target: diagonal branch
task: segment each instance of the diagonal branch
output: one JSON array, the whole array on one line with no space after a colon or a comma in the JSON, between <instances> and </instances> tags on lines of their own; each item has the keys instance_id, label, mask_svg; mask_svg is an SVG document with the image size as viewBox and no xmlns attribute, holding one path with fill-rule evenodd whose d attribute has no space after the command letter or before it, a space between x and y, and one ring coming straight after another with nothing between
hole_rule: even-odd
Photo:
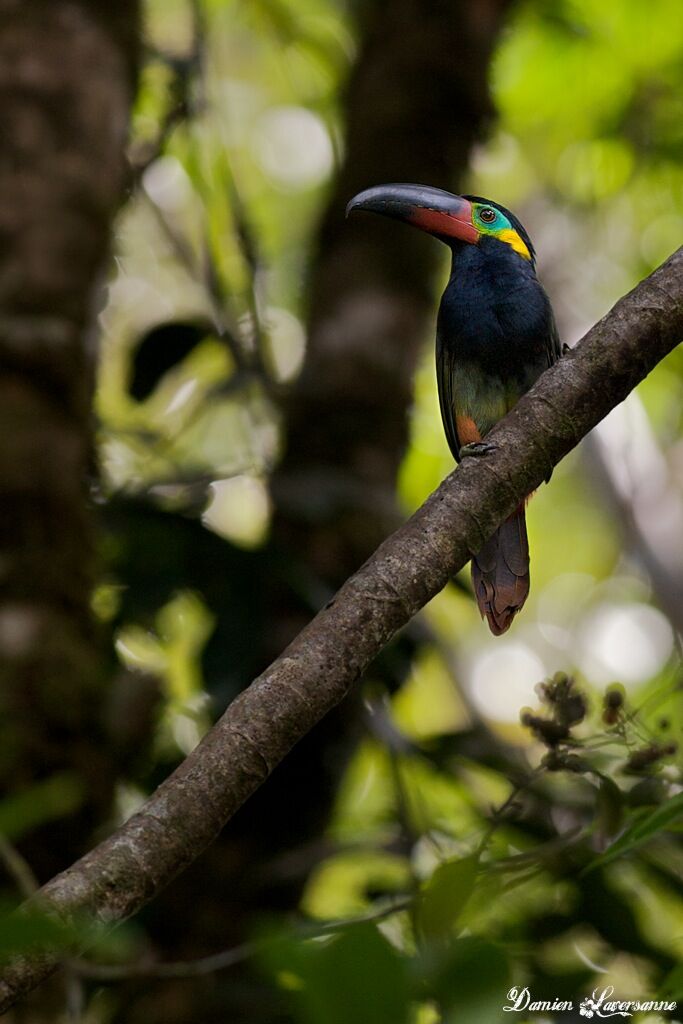
<instances>
[{"instance_id":1,"label":"diagonal branch","mask_svg":"<svg viewBox=\"0 0 683 1024\"><path fill-rule=\"evenodd\" d=\"M495 451L480 459L466 459L400 530L390 537L277 659L229 708L203 741L136 814L114 834L40 891L45 905L65 917L87 912L108 923L123 920L155 896L214 839L221 828L292 748L338 702L395 633L462 567L503 519L548 475L548 470L638 384L683 337L683 248L616 305L563 360L550 369L489 436ZM16 959L0 976L0 1012L50 974L57 960L45 953Z\"/></svg>"}]
</instances>

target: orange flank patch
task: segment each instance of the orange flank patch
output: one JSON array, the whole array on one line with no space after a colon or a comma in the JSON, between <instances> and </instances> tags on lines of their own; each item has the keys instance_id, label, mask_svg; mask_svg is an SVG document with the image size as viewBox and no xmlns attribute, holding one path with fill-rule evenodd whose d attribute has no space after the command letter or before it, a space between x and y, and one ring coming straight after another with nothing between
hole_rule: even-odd
<instances>
[{"instance_id":1,"label":"orange flank patch","mask_svg":"<svg viewBox=\"0 0 683 1024\"><path fill-rule=\"evenodd\" d=\"M473 419L466 415L456 415L455 420L458 439L461 446L468 444L475 443L481 440L481 435Z\"/></svg>"}]
</instances>

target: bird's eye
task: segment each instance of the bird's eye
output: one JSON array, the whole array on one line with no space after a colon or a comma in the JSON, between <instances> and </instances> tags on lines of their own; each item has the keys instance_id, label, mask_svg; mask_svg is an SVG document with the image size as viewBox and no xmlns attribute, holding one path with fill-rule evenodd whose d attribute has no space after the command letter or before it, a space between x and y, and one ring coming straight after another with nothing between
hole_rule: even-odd
<instances>
[{"instance_id":1,"label":"bird's eye","mask_svg":"<svg viewBox=\"0 0 683 1024\"><path fill-rule=\"evenodd\" d=\"M494 210L490 208L483 208L480 212L480 219L485 223L489 224L495 221L496 217L496 214Z\"/></svg>"}]
</instances>

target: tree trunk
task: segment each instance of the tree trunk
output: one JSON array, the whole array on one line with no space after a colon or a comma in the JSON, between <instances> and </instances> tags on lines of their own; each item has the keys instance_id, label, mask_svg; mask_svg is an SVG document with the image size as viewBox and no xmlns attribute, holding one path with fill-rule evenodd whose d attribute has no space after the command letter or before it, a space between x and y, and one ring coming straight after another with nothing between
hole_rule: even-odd
<instances>
[{"instance_id":1,"label":"tree trunk","mask_svg":"<svg viewBox=\"0 0 683 1024\"><path fill-rule=\"evenodd\" d=\"M95 0L0 0L0 16L0 434L0 713L3 724L0 785L5 793L58 771L69 770L85 789L77 809L56 827L32 833L25 852L38 876L44 879L74 858L109 804L113 778L100 737L105 683L99 638L90 612L94 560L93 536L86 489L92 454L94 296L108 253L110 226L126 181L125 147L137 56L137 1L126 0L110 15ZM64 800L77 802L73 791L66 786Z\"/></svg>"}]
</instances>

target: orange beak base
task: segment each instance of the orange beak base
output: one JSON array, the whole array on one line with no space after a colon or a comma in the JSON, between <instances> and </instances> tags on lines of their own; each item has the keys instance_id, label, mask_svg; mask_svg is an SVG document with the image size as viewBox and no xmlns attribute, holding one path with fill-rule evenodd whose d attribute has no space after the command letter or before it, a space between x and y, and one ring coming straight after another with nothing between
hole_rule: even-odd
<instances>
[{"instance_id":1,"label":"orange beak base","mask_svg":"<svg viewBox=\"0 0 683 1024\"><path fill-rule=\"evenodd\" d=\"M427 208L414 207L407 218L408 222L433 235L448 238L453 238L475 244L479 241L479 233L472 223L472 209L470 201L462 200L466 207L461 211L454 213Z\"/></svg>"}]
</instances>

